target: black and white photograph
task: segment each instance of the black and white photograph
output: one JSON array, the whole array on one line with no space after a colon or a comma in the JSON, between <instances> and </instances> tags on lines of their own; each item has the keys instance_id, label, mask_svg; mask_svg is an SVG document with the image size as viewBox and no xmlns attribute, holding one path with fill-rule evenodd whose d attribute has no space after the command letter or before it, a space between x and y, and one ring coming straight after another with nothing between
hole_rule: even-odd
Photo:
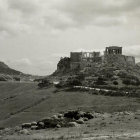
<instances>
[{"instance_id":1,"label":"black and white photograph","mask_svg":"<svg viewBox=\"0 0 140 140\"><path fill-rule=\"evenodd\" d=\"M0 140L140 140L140 0L0 0Z\"/></svg>"}]
</instances>

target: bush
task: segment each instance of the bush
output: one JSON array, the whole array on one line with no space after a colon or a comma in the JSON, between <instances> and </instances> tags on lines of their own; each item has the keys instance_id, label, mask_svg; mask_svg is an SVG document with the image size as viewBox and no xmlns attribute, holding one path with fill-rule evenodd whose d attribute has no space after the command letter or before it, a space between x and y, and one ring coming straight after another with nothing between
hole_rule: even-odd
<instances>
[{"instance_id":1,"label":"bush","mask_svg":"<svg viewBox=\"0 0 140 140\"><path fill-rule=\"evenodd\" d=\"M81 81L77 79L74 79L67 82L68 87L69 86L80 86L81 85Z\"/></svg>"},{"instance_id":2,"label":"bush","mask_svg":"<svg viewBox=\"0 0 140 140\"><path fill-rule=\"evenodd\" d=\"M104 80L104 79L99 77L97 81L94 83L97 85L106 85L105 81Z\"/></svg>"},{"instance_id":3,"label":"bush","mask_svg":"<svg viewBox=\"0 0 140 140\"><path fill-rule=\"evenodd\" d=\"M129 79L125 78L124 80L123 78L123 84L128 85L132 85L136 86L140 85L140 81L137 79Z\"/></svg>"},{"instance_id":4,"label":"bush","mask_svg":"<svg viewBox=\"0 0 140 140\"><path fill-rule=\"evenodd\" d=\"M127 77L127 73L125 72L120 72L116 75L119 76L121 78L126 78Z\"/></svg>"},{"instance_id":5,"label":"bush","mask_svg":"<svg viewBox=\"0 0 140 140\"><path fill-rule=\"evenodd\" d=\"M59 82L61 83L55 84L56 89L57 88L60 88L64 87L64 83L63 82Z\"/></svg>"},{"instance_id":6,"label":"bush","mask_svg":"<svg viewBox=\"0 0 140 140\"><path fill-rule=\"evenodd\" d=\"M0 81L7 81L6 78L2 77L0 77Z\"/></svg>"},{"instance_id":7,"label":"bush","mask_svg":"<svg viewBox=\"0 0 140 140\"><path fill-rule=\"evenodd\" d=\"M20 79L21 78L17 77L12 78L16 81L20 81Z\"/></svg>"},{"instance_id":8,"label":"bush","mask_svg":"<svg viewBox=\"0 0 140 140\"><path fill-rule=\"evenodd\" d=\"M118 82L117 81L113 81L114 86L115 85L118 85Z\"/></svg>"},{"instance_id":9,"label":"bush","mask_svg":"<svg viewBox=\"0 0 140 140\"><path fill-rule=\"evenodd\" d=\"M47 87L52 84L48 81L49 80L44 79L39 83L38 84L39 89L40 88Z\"/></svg>"}]
</instances>

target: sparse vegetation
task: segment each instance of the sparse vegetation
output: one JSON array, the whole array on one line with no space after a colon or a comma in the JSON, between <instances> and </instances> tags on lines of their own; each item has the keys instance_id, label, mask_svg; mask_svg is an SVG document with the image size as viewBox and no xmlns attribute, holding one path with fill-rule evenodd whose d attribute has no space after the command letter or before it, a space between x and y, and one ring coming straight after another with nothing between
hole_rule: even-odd
<instances>
[{"instance_id":1,"label":"sparse vegetation","mask_svg":"<svg viewBox=\"0 0 140 140\"><path fill-rule=\"evenodd\" d=\"M67 57L61 59L57 66L57 71L50 76L46 78L34 79L35 83L0 83L1 110L0 111L1 114L0 119L0 133L3 132L6 134L14 134L15 132L19 135L30 135L36 130L40 130L39 133L43 131L43 129L56 132L61 128L65 131L64 127L76 127L75 132L83 126L86 127L84 130L80 130L79 136L71 135L67 138L81 138L83 134L87 135L91 135L90 132L103 130L108 129L112 130L114 126L118 125L118 122L123 122L123 126L133 120L136 124L139 119L136 115L133 114L133 118L131 117L126 117L128 113L123 112L129 111L133 112L137 111L140 107L139 99L140 95L140 74L138 66L137 67L129 65L124 62L116 61L117 57L113 55L113 59L107 58L109 63L103 63L101 66L98 62L92 70L90 64L85 70L81 71L78 66L75 70L71 70L70 67L71 60ZM12 126L21 125L22 123L22 127L13 132L13 129L9 130L6 130L5 127ZM52 86L53 76L60 82L54 86ZM13 79L16 81L20 81L21 76L14 75ZM64 139L67 137L59 134L58 139ZM0 81L8 80L6 78L0 77ZM73 88L76 86L82 87L78 89ZM9 69L6 65L4 68L5 70ZM127 118L127 123L122 119ZM120 111L120 114L115 113ZM92 114L93 110L95 114ZM132 97L134 98L127 98ZM87 120L92 119L89 121Z\"/></svg>"},{"instance_id":2,"label":"sparse vegetation","mask_svg":"<svg viewBox=\"0 0 140 140\"><path fill-rule=\"evenodd\" d=\"M99 77L97 81L94 83L97 85L106 85L106 83L103 78Z\"/></svg>"},{"instance_id":3,"label":"sparse vegetation","mask_svg":"<svg viewBox=\"0 0 140 140\"><path fill-rule=\"evenodd\" d=\"M3 112L0 118L2 121L4 118L4 121L0 123L0 125L6 127L10 125L13 126L26 122L30 121L31 119L36 120L40 120L38 119L45 117L43 116L48 116L54 113L69 109L82 108L87 111L94 108L94 111L98 111L103 112L101 111L111 112L123 109L124 110L136 110L140 106L137 100L138 99L133 98L121 97L116 97L102 96L99 91L98 93L94 92L88 95L88 91L84 92L79 91L81 90L71 92L62 90L61 92L54 93L52 92L56 90L56 88L51 88L43 89L41 90L37 89L37 83L0 83L0 88L1 106L1 112ZM11 95L14 95L14 98L7 98L10 97L11 97ZM139 94L140 93L136 90L137 94ZM10 116L10 113L12 113L12 116ZM16 112L16 118L15 116L14 118L15 114ZM95 94L99 94L100 95L95 95ZM131 104L133 101L133 105ZM114 106L113 108L111 107Z\"/></svg>"},{"instance_id":4,"label":"sparse vegetation","mask_svg":"<svg viewBox=\"0 0 140 140\"><path fill-rule=\"evenodd\" d=\"M41 82L38 83L38 87L40 88L49 87L51 85L53 85L49 82L50 81L46 79L42 79Z\"/></svg>"}]
</instances>

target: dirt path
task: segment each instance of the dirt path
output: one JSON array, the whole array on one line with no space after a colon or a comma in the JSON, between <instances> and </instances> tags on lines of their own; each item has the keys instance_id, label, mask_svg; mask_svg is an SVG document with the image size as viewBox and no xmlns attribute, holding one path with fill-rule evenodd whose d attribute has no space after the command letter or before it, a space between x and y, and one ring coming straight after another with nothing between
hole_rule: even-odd
<instances>
[{"instance_id":1,"label":"dirt path","mask_svg":"<svg viewBox=\"0 0 140 140\"><path fill-rule=\"evenodd\" d=\"M1 140L36 140L34 139L39 140L59 140L57 139L62 140L139 140L140 138L140 132L131 132L129 133L125 133L119 134L121 133L115 134L108 134L106 133L105 135L97 134L79 135L81 136L76 135L74 136L61 136L61 135L57 137L57 135L55 138L55 135L51 137L51 136L50 134L48 138L48 135L45 133L41 133L33 134L29 136L25 135L20 136L16 135L10 136L0 137Z\"/></svg>"},{"instance_id":2,"label":"dirt path","mask_svg":"<svg viewBox=\"0 0 140 140\"><path fill-rule=\"evenodd\" d=\"M82 140L110 140L108 139L113 140L117 140L115 139L120 140L118 139L123 140L130 140L128 139L132 140L131 139L135 140L139 140L140 138L140 132L135 132L131 133L127 133L119 134L105 135L96 135L88 137L88 135L86 138L82 138Z\"/></svg>"}]
</instances>

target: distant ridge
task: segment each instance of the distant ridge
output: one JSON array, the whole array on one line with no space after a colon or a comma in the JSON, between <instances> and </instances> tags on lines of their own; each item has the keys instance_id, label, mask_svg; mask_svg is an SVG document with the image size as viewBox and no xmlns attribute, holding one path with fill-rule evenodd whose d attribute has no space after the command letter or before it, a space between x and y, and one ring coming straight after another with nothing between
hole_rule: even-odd
<instances>
[{"instance_id":1,"label":"distant ridge","mask_svg":"<svg viewBox=\"0 0 140 140\"><path fill-rule=\"evenodd\" d=\"M22 73L19 71L15 70L11 68L3 62L0 62L0 74L13 75L20 75Z\"/></svg>"},{"instance_id":2,"label":"distant ridge","mask_svg":"<svg viewBox=\"0 0 140 140\"><path fill-rule=\"evenodd\" d=\"M27 74L24 73L11 68L6 64L5 63L0 61L0 81L30 81L31 82L35 80L33 79L38 79L42 77L42 76L35 75Z\"/></svg>"}]
</instances>

